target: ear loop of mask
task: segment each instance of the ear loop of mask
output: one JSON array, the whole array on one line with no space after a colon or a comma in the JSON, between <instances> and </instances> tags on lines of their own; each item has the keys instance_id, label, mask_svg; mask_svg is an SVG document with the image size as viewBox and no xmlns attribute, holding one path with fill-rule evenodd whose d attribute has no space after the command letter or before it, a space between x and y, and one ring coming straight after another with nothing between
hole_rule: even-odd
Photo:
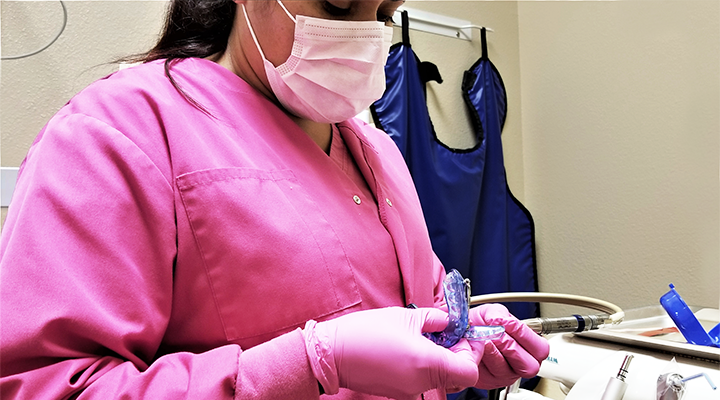
<instances>
[{"instance_id":1,"label":"ear loop of mask","mask_svg":"<svg viewBox=\"0 0 720 400\"><path fill-rule=\"evenodd\" d=\"M291 20L295 23L297 23L296 18L292 16L292 15L287 9L284 5L281 0L276 0L279 5L280 5Z\"/></svg>"},{"instance_id":2,"label":"ear loop of mask","mask_svg":"<svg viewBox=\"0 0 720 400\"><path fill-rule=\"evenodd\" d=\"M261 56L262 56L263 60L267 60L262 50L253 28L249 20L248 15L246 11L245 4L241 4L243 11L244 16L252 37ZM297 22L296 20L280 0L277 0L277 2L282 8L289 18L296 24Z\"/></svg>"}]
</instances>

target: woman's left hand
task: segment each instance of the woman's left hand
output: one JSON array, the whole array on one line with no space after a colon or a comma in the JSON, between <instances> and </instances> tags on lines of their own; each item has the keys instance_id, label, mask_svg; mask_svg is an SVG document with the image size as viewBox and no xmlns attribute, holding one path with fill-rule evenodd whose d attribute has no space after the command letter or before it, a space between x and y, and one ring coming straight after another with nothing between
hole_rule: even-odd
<instances>
[{"instance_id":1,"label":"woman's left hand","mask_svg":"<svg viewBox=\"0 0 720 400\"><path fill-rule=\"evenodd\" d=\"M479 370L479 378L474 386L483 389L491 389L505 387L513 383L520 378L531 378L537 375L541 362L549 355L549 345L546 339L537 334L515 317L502 304L484 304L470 309L469 315L470 325L500 325L505 327L505 333L501 338L490 341L468 341L471 347L480 361L478 366Z\"/></svg>"}]
</instances>

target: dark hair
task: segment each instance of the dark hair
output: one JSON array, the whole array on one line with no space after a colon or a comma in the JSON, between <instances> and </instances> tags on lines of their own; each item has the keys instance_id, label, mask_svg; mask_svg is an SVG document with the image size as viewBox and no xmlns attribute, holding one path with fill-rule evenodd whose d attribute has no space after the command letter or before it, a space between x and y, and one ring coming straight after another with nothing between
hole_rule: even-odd
<instances>
[{"instance_id":1,"label":"dark hair","mask_svg":"<svg viewBox=\"0 0 720 400\"><path fill-rule=\"evenodd\" d=\"M161 59L165 59L165 74L175 88L191 103L207 114L211 115L204 107L189 96L185 92L177 83L171 75L170 70L171 64L176 60L191 57L203 58L225 51L233 24L237 5L231 0L173 0L170 5L166 16L162 33L154 47L147 52L124 58L117 61L134 62L147 62Z\"/></svg>"},{"instance_id":2,"label":"dark hair","mask_svg":"<svg viewBox=\"0 0 720 400\"><path fill-rule=\"evenodd\" d=\"M136 56L136 60L145 62L160 59L170 59L193 57L206 57L225 50L233 23L237 5L231 0L173 0L167 13L162 34L155 46L146 53Z\"/></svg>"}]
</instances>

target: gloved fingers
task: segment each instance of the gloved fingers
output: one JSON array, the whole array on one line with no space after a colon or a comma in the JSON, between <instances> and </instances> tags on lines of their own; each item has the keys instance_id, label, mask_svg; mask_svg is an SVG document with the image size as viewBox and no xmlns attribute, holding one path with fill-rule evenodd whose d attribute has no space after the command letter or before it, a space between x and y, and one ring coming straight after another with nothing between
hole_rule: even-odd
<instances>
[{"instance_id":1,"label":"gloved fingers","mask_svg":"<svg viewBox=\"0 0 720 400\"><path fill-rule=\"evenodd\" d=\"M341 387L364 393L399 399L416 399L420 393L436 388L472 386L478 379L477 357L465 340L454 350L438 346L421 335L421 331L436 331L444 329L448 321L448 314L438 309L409 309L397 307L366 310L344 315L334 319L307 325L305 334L306 348L314 374L329 394L335 394Z\"/></svg>"},{"instance_id":2,"label":"gloved fingers","mask_svg":"<svg viewBox=\"0 0 720 400\"><path fill-rule=\"evenodd\" d=\"M474 387L481 389L496 389L506 387L511 385L520 378L515 375L501 375L489 370L484 364L480 364L478 372L480 377Z\"/></svg>"},{"instance_id":3,"label":"gloved fingers","mask_svg":"<svg viewBox=\"0 0 720 400\"><path fill-rule=\"evenodd\" d=\"M455 345L450 348L450 350L456 353L466 352L470 353L473 360L476 365L480 362L483 356L485 349L484 342L476 341L471 341L462 337L461 340ZM482 345L475 345L476 342Z\"/></svg>"},{"instance_id":4,"label":"gloved fingers","mask_svg":"<svg viewBox=\"0 0 720 400\"><path fill-rule=\"evenodd\" d=\"M526 378L532 378L539 372L541 360L536 359L535 356L526 351L526 349L517 342L508 337L494 341L494 346L498 353L505 359L506 363L518 376Z\"/></svg>"},{"instance_id":5,"label":"gloved fingers","mask_svg":"<svg viewBox=\"0 0 720 400\"><path fill-rule=\"evenodd\" d=\"M449 393L455 393L473 385L477 380L477 366L482 357L484 349L481 346L479 351L474 347L472 347L467 339L461 339L457 344L450 348L453 353L465 356L466 354L472 361L473 365L467 364L466 366L467 370L462 373L467 374L462 383L451 382L447 382L445 390Z\"/></svg>"},{"instance_id":6,"label":"gloved fingers","mask_svg":"<svg viewBox=\"0 0 720 400\"><path fill-rule=\"evenodd\" d=\"M486 342L477 345L470 343L473 348L482 346L484 354L478 366L478 380L474 386L483 389L493 389L507 386L511 384L520 377L508 362L506 358L492 342Z\"/></svg>"},{"instance_id":7,"label":"gloved fingers","mask_svg":"<svg viewBox=\"0 0 720 400\"><path fill-rule=\"evenodd\" d=\"M444 330L447 326L449 321L449 316L447 312L436 308L420 308L422 309L412 310L420 314L422 325L422 332L436 332Z\"/></svg>"},{"instance_id":8,"label":"gloved fingers","mask_svg":"<svg viewBox=\"0 0 720 400\"><path fill-rule=\"evenodd\" d=\"M475 307L469 309L469 324L471 325L478 326L489 325L483 318L483 310L486 305L485 304Z\"/></svg>"},{"instance_id":9,"label":"gloved fingers","mask_svg":"<svg viewBox=\"0 0 720 400\"><path fill-rule=\"evenodd\" d=\"M442 380L445 388L458 388L462 389L473 385L478 380L478 373L477 364L479 359L466 339L461 339L456 345L449 349L445 349L434 344L440 350L444 351L447 357L446 370L446 377Z\"/></svg>"},{"instance_id":10,"label":"gloved fingers","mask_svg":"<svg viewBox=\"0 0 720 400\"><path fill-rule=\"evenodd\" d=\"M470 310L470 320L472 325L501 325L505 327L506 336L510 336L515 341L530 355L536 360L541 361L545 359L549 353L549 345L546 339L537 334L514 316L502 304L485 304Z\"/></svg>"},{"instance_id":11,"label":"gloved fingers","mask_svg":"<svg viewBox=\"0 0 720 400\"><path fill-rule=\"evenodd\" d=\"M511 365L509 364L507 359L491 340L484 343L484 350L482 359L480 360L479 367L484 368L490 372L492 376L517 376Z\"/></svg>"},{"instance_id":12,"label":"gloved fingers","mask_svg":"<svg viewBox=\"0 0 720 400\"><path fill-rule=\"evenodd\" d=\"M510 330L510 335L529 353L539 361L545 360L550 353L550 345L546 339L536 333L526 325L516 319L513 323L509 324Z\"/></svg>"}]
</instances>

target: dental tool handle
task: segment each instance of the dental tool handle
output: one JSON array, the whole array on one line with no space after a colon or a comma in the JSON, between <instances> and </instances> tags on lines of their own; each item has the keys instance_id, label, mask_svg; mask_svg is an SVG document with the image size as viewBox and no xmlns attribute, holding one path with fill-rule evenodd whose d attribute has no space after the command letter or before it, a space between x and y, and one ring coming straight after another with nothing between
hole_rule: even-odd
<instances>
[{"instance_id":1,"label":"dental tool handle","mask_svg":"<svg viewBox=\"0 0 720 400\"><path fill-rule=\"evenodd\" d=\"M627 383L615 377L611 377L601 399L602 400L622 400L625 393L627 387Z\"/></svg>"},{"instance_id":2,"label":"dental tool handle","mask_svg":"<svg viewBox=\"0 0 720 400\"><path fill-rule=\"evenodd\" d=\"M605 324L609 316L604 313L599 315L574 315L570 317L544 318L536 318L521 320L525 324L538 334L543 335L565 332L580 332L597 329L601 326Z\"/></svg>"},{"instance_id":3,"label":"dental tool handle","mask_svg":"<svg viewBox=\"0 0 720 400\"><path fill-rule=\"evenodd\" d=\"M601 400L622 400L628 385L625 380L630 362L633 358L633 355L627 355L624 359L620 369L616 377L611 377L603 394Z\"/></svg>"}]
</instances>

